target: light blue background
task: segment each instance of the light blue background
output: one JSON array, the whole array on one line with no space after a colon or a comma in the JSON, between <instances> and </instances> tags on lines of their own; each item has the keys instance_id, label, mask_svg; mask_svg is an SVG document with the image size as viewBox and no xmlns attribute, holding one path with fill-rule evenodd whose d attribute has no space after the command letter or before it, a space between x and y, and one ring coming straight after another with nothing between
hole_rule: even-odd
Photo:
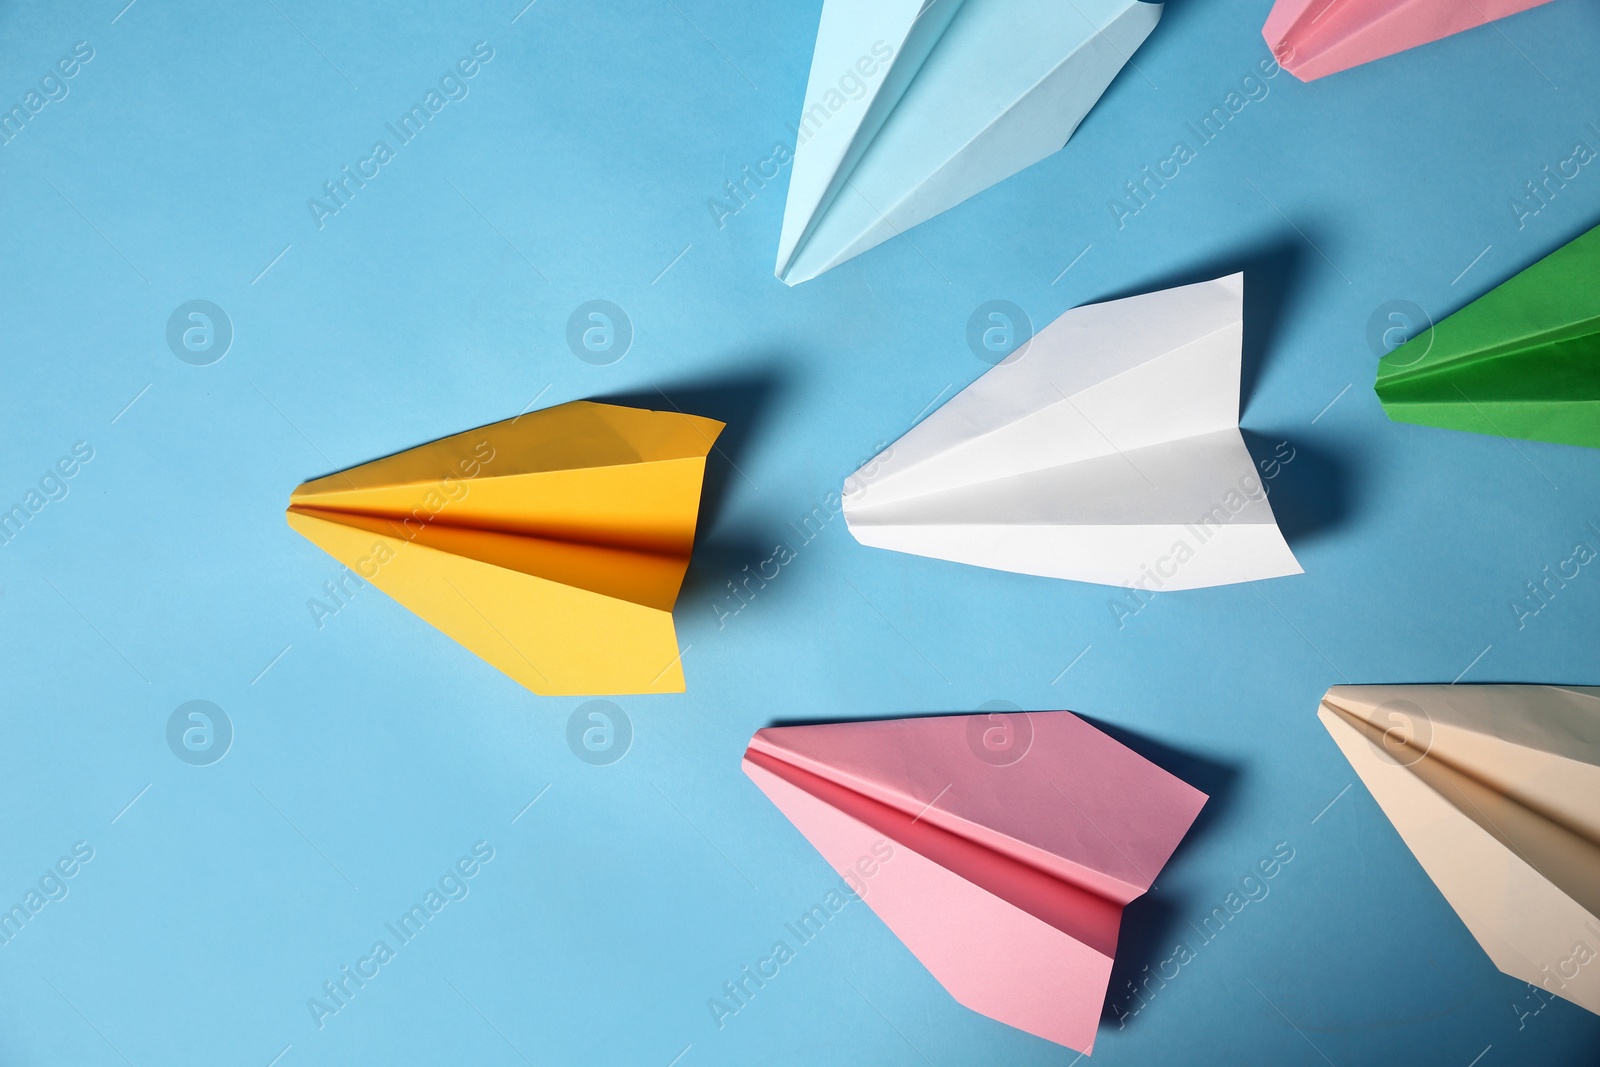
<instances>
[{"instance_id":1,"label":"light blue background","mask_svg":"<svg viewBox=\"0 0 1600 1067\"><path fill-rule=\"evenodd\" d=\"M0 554L0 675L5 678L0 899L14 902L77 840L95 856L0 954L0 1063L17 1064L627 1063L632 1064L1071 1064L1077 1056L958 1007L865 907L852 904L719 1031L705 1003L829 889L833 872L737 769L748 736L770 722L971 710L989 700L1082 711L1214 796L1149 898L1130 909L1112 1004L1128 1009L1127 978L1158 962L1281 841L1294 861L1125 1026L1103 1024L1094 1063L1593 1064L1600 1020L1561 1000L1532 1015L1524 984L1496 972L1356 780L1313 714L1333 682L1599 681L1600 576L1586 569L1521 629L1509 603L1580 540L1600 546L1600 454L1388 423L1374 398L1367 320L1387 300L1411 300L1439 318L1600 221L1600 164L1592 164L1520 228L1509 202L1580 141L1600 148L1600 9L1571 0L1306 86L1283 73L1121 230L1107 202L1264 60L1265 0L1178 0L1064 152L899 239L793 291L771 277L786 175L718 228L707 203L743 165L767 158L799 111L820 6L665 0L429 5L426 13L370 3L102 1L0 9L0 101L8 108L81 39L96 55L0 155L5 380L0 399L0 504L18 502L57 457L86 440L95 456ZM1001 574L858 547L837 518L804 545L793 528L876 449L985 369L963 340L971 309L995 297L1017 302L1041 325L1076 304L1242 269L1248 273L1245 424L1262 459L1287 440L1296 456L1270 485L1305 576L1161 597L1118 629L1105 588ZM539 405L662 389L687 409L730 419L728 460L677 617L689 692L619 701L635 725L631 752L610 767L580 763L564 741L575 700L534 697L370 587L318 628L306 604L339 567L282 522L287 493L301 480ZM496 850L469 889L319 1030L306 1005L478 840ZM305 205L480 40L495 59L323 229ZM625 359L601 369L577 360L563 339L569 312L596 297L624 306L638 335ZM224 707L237 732L226 758L203 768L178 761L164 739L172 709L197 697ZM198 297L225 307L237 336L215 366L180 363L163 339L172 309ZM737 616L717 619L726 585L784 540L797 555Z\"/></svg>"}]
</instances>

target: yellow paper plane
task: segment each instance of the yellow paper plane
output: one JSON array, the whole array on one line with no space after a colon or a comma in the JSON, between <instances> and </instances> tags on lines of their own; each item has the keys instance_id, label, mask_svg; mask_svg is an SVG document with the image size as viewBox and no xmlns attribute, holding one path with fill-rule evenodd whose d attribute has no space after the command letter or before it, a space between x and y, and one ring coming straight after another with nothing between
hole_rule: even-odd
<instances>
[{"instance_id":1,"label":"yellow paper plane","mask_svg":"<svg viewBox=\"0 0 1600 1067\"><path fill-rule=\"evenodd\" d=\"M725 424L704 417L577 401L481 427L305 483L292 492L287 518L291 527L459 643L537 694L582 695L681 692L686 688L671 613L691 555L707 453Z\"/></svg>"}]
</instances>

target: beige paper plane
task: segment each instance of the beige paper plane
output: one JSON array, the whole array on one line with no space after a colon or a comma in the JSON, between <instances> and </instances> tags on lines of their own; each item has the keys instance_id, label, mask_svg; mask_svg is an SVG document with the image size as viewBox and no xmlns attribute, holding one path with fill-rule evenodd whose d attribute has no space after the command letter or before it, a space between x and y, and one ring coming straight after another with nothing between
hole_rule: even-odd
<instances>
[{"instance_id":1,"label":"beige paper plane","mask_svg":"<svg viewBox=\"0 0 1600 1067\"><path fill-rule=\"evenodd\" d=\"M1418 861L1500 970L1600 1014L1600 688L1517 685L1370 685L1333 687L1325 694L1317 715Z\"/></svg>"}]
</instances>

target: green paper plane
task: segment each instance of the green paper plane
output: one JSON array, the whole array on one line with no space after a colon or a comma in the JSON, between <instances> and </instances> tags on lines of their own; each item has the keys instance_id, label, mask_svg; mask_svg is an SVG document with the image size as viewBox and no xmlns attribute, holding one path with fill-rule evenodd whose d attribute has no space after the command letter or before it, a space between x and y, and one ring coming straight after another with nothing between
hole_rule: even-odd
<instances>
[{"instance_id":1,"label":"green paper plane","mask_svg":"<svg viewBox=\"0 0 1600 1067\"><path fill-rule=\"evenodd\" d=\"M1385 412L1394 421L1514 438L1600 447L1600 230L1597 226L1385 356L1380 363L1375 388Z\"/></svg>"}]
</instances>

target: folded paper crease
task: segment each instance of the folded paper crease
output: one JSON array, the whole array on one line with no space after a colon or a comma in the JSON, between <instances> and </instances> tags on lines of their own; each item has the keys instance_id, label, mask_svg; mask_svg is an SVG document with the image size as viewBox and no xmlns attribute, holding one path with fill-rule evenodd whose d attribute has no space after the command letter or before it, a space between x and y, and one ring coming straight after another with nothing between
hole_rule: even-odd
<instances>
[{"instance_id":1,"label":"folded paper crease","mask_svg":"<svg viewBox=\"0 0 1600 1067\"><path fill-rule=\"evenodd\" d=\"M742 765L745 772L838 872L857 879L860 858L893 850L864 885L863 899L958 1002L995 1019L1080 1051L1091 1051L1110 976L1123 906L1148 890L1207 798L1067 711L1009 715L970 715L769 728L753 736ZM1000 735L1018 747L1014 763L982 758L984 739Z\"/></svg>"},{"instance_id":2,"label":"folded paper crease","mask_svg":"<svg viewBox=\"0 0 1600 1067\"><path fill-rule=\"evenodd\" d=\"M1081 0L1068 4L1035 0L825 0L801 116L775 271L788 285L807 280L948 209L1060 149L1157 23L1162 6L1135 0Z\"/></svg>"},{"instance_id":3,"label":"folded paper crease","mask_svg":"<svg viewBox=\"0 0 1600 1067\"><path fill-rule=\"evenodd\" d=\"M997 569L1156 591L1195 588L1301 573L1279 527L1239 428L1243 275L1214 280L1068 311L858 470L846 482L842 506L849 530L861 544Z\"/></svg>"},{"instance_id":4,"label":"folded paper crease","mask_svg":"<svg viewBox=\"0 0 1600 1067\"><path fill-rule=\"evenodd\" d=\"M289 525L437 628L529 689L549 696L683 691L684 681L671 613L692 551L706 457L723 424L695 416L578 401L481 427L305 483L290 495Z\"/></svg>"},{"instance_id":5,"label":"folded paper crease","mask_svg":"<svg viewBox=\"0 0 1600 1067\"><path fill-rule=\"evenodd\" d=\"M1332 687L1323 699L1318 717L1438 889L1500 970L1600 1014L1600 925L1600 688L1521 685L1373 685Z\"/></svg>"},{"instance_id":6,"label":"folded paper crease","mask_svg":"<svg viewBox=\"0 0 1600 1067\"><path fill-rule=\"evenodd\" d=\"M1375 388L1387 416L1396 421L1513 438L1600 447L1600 284L1600 230L1597 226L1389 353L1380 363Z\"/></svg>"}]
</instances>

